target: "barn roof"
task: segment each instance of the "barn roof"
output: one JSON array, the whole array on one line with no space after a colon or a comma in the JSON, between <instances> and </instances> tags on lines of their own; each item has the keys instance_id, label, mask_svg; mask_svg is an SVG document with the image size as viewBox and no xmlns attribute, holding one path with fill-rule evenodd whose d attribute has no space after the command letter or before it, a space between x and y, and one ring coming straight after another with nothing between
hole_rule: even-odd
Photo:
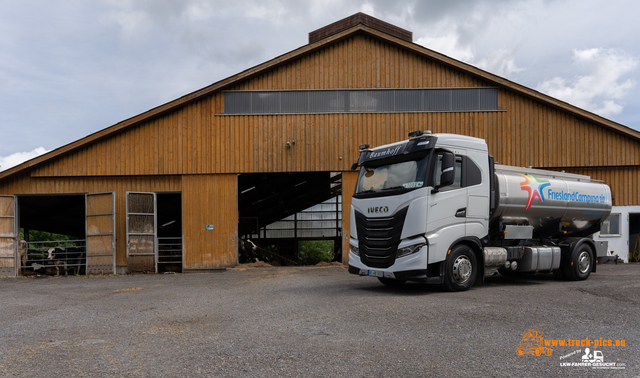
<instances>
[{"instance_id":1,"label":"barn roof","mask_svg":"<svg viewBox=\"0 0 640 378\"><path fill-rule=\"evenodd\" d=\"M16 166L0 173L0 181L16 175L66 154L131 128L138 126L144 122L179 108L185 105L259 75L355 35L363 34L448 66L465 72L495 86L504 88L595 124L615 131L627 137L640 141L640 132L524 86L411 42L412 33L362 13L358 13L314 31L309 34L310 43L299 48L181 97L94 133Z\"/></svg>"}]
</instances>

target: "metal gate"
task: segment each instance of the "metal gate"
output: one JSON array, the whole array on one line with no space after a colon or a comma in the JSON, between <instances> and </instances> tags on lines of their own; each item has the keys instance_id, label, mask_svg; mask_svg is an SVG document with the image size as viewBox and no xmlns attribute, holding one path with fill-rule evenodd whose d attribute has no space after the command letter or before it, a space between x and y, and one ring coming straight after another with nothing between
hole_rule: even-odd
<instances>
[{"instance_id":1,"label":"metal gate","mask_svg":"<svg viewBox=\"0 0 640 378\"><path fill-rule=\"evenodd\" d=\"M115 195L112 191L105 193L94 193L85 195L86 227L86 274L115 274Z\"/></svg>"},{"instance_id":2,"label":"metal gate","mask_svg":"<svg viewBox=\"0 0 640 378\"><path fill-rule=\"evenodd\" d=\"M126 206L127 210L127 264L129 272L157 272L155 240L156 238L156 198L155 193L133 192L127 192Z\"/></svg>"},{"instance_id":3,"label":"metal gate","mask_svg":"<svg viewBox=\"0 0 640 378\"><path fill-rule=\"evenodd\" d=\"M16 242L17 238L16 215L16 202L14 196L0 196L0 276L16 276Z\"/></svg>"}]
</instances>

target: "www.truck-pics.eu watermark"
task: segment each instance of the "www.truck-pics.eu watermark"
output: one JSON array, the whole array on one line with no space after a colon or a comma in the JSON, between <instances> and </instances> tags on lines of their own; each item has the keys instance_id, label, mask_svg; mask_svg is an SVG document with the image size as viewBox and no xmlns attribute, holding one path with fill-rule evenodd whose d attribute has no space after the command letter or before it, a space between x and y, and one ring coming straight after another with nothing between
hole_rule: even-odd
<instances>
[{"instance_id":1,"label":"www.truck-pics.eu watermark","mask_svg":"<svg viewBox=\"0 0 640 378\"><path fill-rule=\"evenodd\" d=\"M618 362L611 362L605 359L605 353L600 349L610 347L626 347L626 340L622 339L589 338L579 339L543 339L543 332L536 327L531 327L523 332L522 338L516 349L517 354L521 356L528 354L534 356L552 356L555 349L569 347L580 347L580 349L576 349L559 357L561 367L590 367L594 369L625 369L626 364Z\"/></svg>"}]
</instances>

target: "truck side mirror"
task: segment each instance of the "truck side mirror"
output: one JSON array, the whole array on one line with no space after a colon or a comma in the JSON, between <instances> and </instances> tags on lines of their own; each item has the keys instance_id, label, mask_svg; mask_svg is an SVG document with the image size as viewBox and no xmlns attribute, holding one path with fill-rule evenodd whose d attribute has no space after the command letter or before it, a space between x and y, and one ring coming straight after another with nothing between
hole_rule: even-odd
<instances>
[{"instance_id":1,"label":"truck side mirror","mask_svg":"<svg viewBox=\"0 0 640 378\"><path fill-rule=\"evenodd\" d=\"M431 192L433 194L438 193L440 188L452 185L455 180L455 155L450 152L443 152L441 164L440 179L440 184L435 187Z\"/></svg>"},{"instance_id":2,"label":"truck side mirror","mask_svg":"<svg viewBox=\"0 0 640 378\"><path fill-rule=\"evenodd\" d=\"M440 183L439 187L449 186L453 184L455 179L455 157L453 153L449 152L444 152L442 157L441 174Z\"/></svg>"}]
</instances>

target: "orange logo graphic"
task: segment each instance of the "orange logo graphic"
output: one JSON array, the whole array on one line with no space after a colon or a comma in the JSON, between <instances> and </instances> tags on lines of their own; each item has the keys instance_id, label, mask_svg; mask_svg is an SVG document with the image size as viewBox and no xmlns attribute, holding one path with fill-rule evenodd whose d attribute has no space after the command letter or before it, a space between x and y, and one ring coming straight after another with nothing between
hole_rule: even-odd
<instances>
[{"instance_id":1,"label":"orange logo graphic","mask_svg":"<svg viewBox=\"0 0 640 378\"><path fill-rule=\"evenodd\" d=\"M553 352L551 348L544 347L543 336L543 332L535 327L531 327L524 331L522 338L517 347L517 354L521 356L527 354L538 356L542 355L551 356Z\"/></svg>"}]
</instances>

